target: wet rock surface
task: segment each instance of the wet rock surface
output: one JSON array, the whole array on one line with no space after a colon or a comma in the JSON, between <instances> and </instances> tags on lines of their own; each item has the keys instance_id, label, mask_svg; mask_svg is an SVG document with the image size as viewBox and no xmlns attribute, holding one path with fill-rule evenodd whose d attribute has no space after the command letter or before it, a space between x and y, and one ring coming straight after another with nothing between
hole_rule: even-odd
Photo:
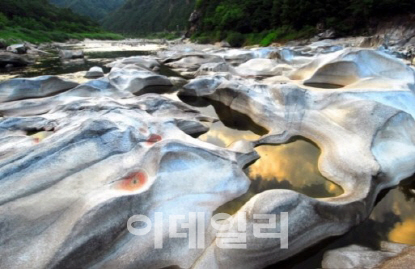
<instances>
[{"instance_id":1,"label":"wet rock surface","mask_svg":"<svg viewBox=\"0 0 415 269\"><path fill-rule=\"evenodd\" d=\"M0 268L21 268L30 265L37 268L159 268L176 265L184 268L263 268L291 257L329 237L344 234L369 216L381 191L395 186L415 172L415 70L384 50L345 48L347 44L335 40L317 42L303 47L235 49L174 45L158 54L120 59L106 65L112 70L104 77L79 84L49 76L27 79L13 79L0 84L0 216L4 232L0 233ZM254 195L242 204L229 219L232 225L222 225L218 231L204 226L205 247L190 248L188 238L168 238L168 217L162 219L158 235L166 241L162 249L155 249L153 234L135 236L127 231L127 220L134 215L145 215L154 221L158 212L168 215L187 215L191 212L202 212L208 219L221 206L247 193L251 183L243 169L260 157L255 147L285 144L298 137L308 139L321 149L317 167L322 176L344 190L333 197L313 198L292 190L271 189ZM178 91L181 97L202 97L227 108L231 124L238 113L245 115L261 130L255 138L237 141L224 148L195 138L209 130L209 124L218 120L169 95L173 91ZM253 217L258 214L276 214L277 225L266 230L270 233L278 233L288 228L289 248L283 248L281 239L256 237L254 228L258 221ZM226 242L221 233L238 233L240 213L247 216L246 248L221 248ZM191 81L178 76L170 77L160 74L166 66ZM280 217L282 212L289 212L287 222ZM360 258L353 258L353 264L358 264Z\"/></svg>"}]
</instances>

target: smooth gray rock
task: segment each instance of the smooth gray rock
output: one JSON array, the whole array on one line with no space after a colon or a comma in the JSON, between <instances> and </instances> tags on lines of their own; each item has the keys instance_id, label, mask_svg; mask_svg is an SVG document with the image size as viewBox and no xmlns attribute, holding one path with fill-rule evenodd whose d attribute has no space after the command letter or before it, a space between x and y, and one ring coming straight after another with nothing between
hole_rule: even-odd
<instances>
[{"instance_id":1,"label":"smooth gray rock","mask_svg":"<svg viewBox=\"0 0 415 269\"><path fill-rule=\"evenodd\" d=\"M381 250L374 250L369 248L356 245L353 245L338 249L328 251L324 255L322 266L323 269L349 269L362 268L366 269L397 268L411 268L415 259L413 255L415 251L415 247L407 245L388 242L381 242Z\"/></svg>"},{"instance_id":2,"label":"smooth gray rock","mask_svg":"<svg viewBox=\"0 0 415 269\"><path fill-rule=\"evenodd\" d=\"M320 56L310 63L300 68L291 74L290 78L296 80L305 80L304 84L318 84L337 85L341 87L356 88L375 88L408 89L408 85L414 85L415 79L412 69L402 62L393 57L382 52L371 50L348 49L329 54L326 56Z\"/></svg>"},{"instance_id":3,"label":"smooth gray rock","mask_svg":"<svg viewBox=\"0 0 415 269\"><path fill-rule=\"evenodd\" d=\"M17 67L20 66L26 66L32 63L30 60L25 57L12 53L6 52L0 52L0 67L4 67L9 64L13 64L12 65Z\"/></svg>"},{"instance_id":4,"label":"smooth gray rock","mask_svg":"<svg viewBox=\"0 0 415 269\"><path fill-rule=\"evenodd\" d=\"M174 87L179 88L180 88L188 83L188 80L185 79L180 77L169 77L169 79Z\"/></svg>"},{"instance_id":5,"label":"smooth gray rock","mask_svg":"<svg viewBox=\"0 0 415 269\"><path fill-rule=\"evenodd\" d=\"M86 73L85 77L88 78L97 78L102 77L104 76L104 72L102 68L100 67L95 66L95 67L90 68L90 70Z\"/></svg>"},{"instance_id":6,"label":"smooth gray rock","mask_svg":"<svg viewBox=\"0 0 415 269\"><path fill-rule=\"evenodd\" d=\"M135 56L127 58L126 58L115 61L106 65L107 67L114 68L122 68L142 70L146 70L151 71L159 69L160 65L160 63L156 60L151 58L139 56Z\"/></svg>"},{"instance_id":7,"label":"smooth gray rock","mask_svg":"<svg viewBox=\"0 0 415 269\"><path fill-rule=\"evenodd\" d=\"M274 76L281 75L284 69L278 65L276 61L269 59L262 59L258 58L256 59L252 59L242 64L235 68L235 73L241 76Z\"/></svg>"},{"instance_id":8,"label":"smooth gray rock","mask_svg":"<svg viewBox=\"0 0 415 269\"><path fill-rule=\"evenodd\" d=\"M84 54L83 51L79 50L60 50L59 54L60 54L61 59L67 60L76 59L80 59L84 58Z\"/></svg>"},{"instance_id":9,"label":"smooth gray rock","mask_svg":"<svg viewBox=\"0 0 415 269\"><path fill-rule=\"evenodd\" d=\"M249 181L237 160L243 155L227 150L214 147L189 136L203 126L196 120L201 114L181 103L155 95L148 95L125 100L86 98L68 100L46 115L21 118L10 118L0 121L0 136L5 138L20 134L32 145L11 149L0 162L0 208L3 231L0 235L0 241L8 243L0 245L0 267L5 268L18 268L27 265L25 257L29 257L32 268L79 268L88 265L93 268L125 268L129 267L160 268L175 264L188 269L204 250L189 248L187 238L168 239L168 214L186 215L190 212L204 212L208 218L218 206L239 196L248 189ZM164 213L167 219L162 219L163 231L159 233L164 239L164 244L168 251L154 249L152 232L145 236L134 236L127 231L126 222L132 215L143 214L154 220L156 212ZM40 130L52 128L52 134L42 140L25 137L25 129L34 127ZM209 241L214 234L206 227L203 231ZM185 220L179 220L178 226L185 224Z\"/></svg>"},{"instance_id":10,"label":"smooth gray rock","mask_svg":"<svg viewBox=\"0 0 415 269\"><path fill-rule=\"evenodd\" d=\"M196 79L192 80L187 84L186 84L180 92L180 94L188 96L196 96L201 97L210 95L216 91L219 85L223 82L227 81L227 79L222 76L217 76L213 77L208 76L204 77L200 77Z\"/></svg>"},{"instance_id":11,"label":"smooth gray rock","mask_svg":"<svg viewBox=\"0 0 415 269\"><path fill-rule=\"evenodd\" d=\"M213 55L202 53L185 53L183 54L179 54L169 58L163 60L166 65L172 68L177 69L185 69L188 71L197 71L201 65L208 63L220 63L225 61L221 56Z\"/></svg>"},{"instance_id":12,"label":"smooth gray rock","mask_svg":"<svg viewBox=\"0 0 415 269\"><path fill-rule=\"evenodd\" d=\"M198 76L210 74L220 72L227 72L231 71L231 67L226 63L225 62L222 62L218 63L210 63L202 64L195 74Z\"/></svg>"},{"instance_id":13,"label":"smooth gray rock","mask_svg":"<svg viewBox=\"0 0 415 269\"><path fill-rule=\"evenodd\" d=\"M225 51L217 53L215 54L222 57L230 64L235 66L243 63L256 57L254 52L250 50L238 49L230 49Z\"/></svg>"},{"instance_id":14,"label":"smooth gray rock","mask_svg":"<svg viewBox=\"0 0 415 269\"><path fill-rule=\"evenodd\" d=\"M0 83L0 102L7 102L24 99L44 97L62 92L78 86L79 84L74 82L61 79L55 76L40 76L42 77L30 78L18 78L7 81Z\"/></svg>"},{"instance_id":15,"label":"smooth gray rock","mask_svg":"<svg viewBox=\"0 0 415 269\"><path fill-rule=\"evenodd\" d=\"M247 249L225 249L218 247L224 244L226 239L219 237L214 242L195 263L194 268L263 268L292 256L327 237L342 234L367 218L372 209L378 193L382 189L393 187L415 172L415 111L413 107L415 100L413 90L415 70L406 68L402 62L376 53L361 51L364 60L356 65L366 64L366 68L375 74L381 70L389 70L382 73L390 79L388 84L371 84L370 88L363 86L369 84L357 83L344 89L304 88L293 82L276 85L264 85L254 81L235 79L224 81L211 77L209 92L205 97L220 102L234 110L249 116L254 122L268 130L269 134L257 141L253 142L253 146L264 144L279 144L287 142L290 138L300 136L314 141L323 151L319 161L319 170L327 178L343 188L344 194L338 197L323 199L312 199L292 191L272 190L256 195L238 211L248 216ZM254 214L278 214L282 212L289 212L289 249L282 249L281 239L259 238L254 235L253 230L255 223ZM222 228L225 233L237 233L239 222L236 213L231 220L232 226ZM277 227L268 231L278 233L282 222L277 221ZM193 80L190 85L196 85L209 77ZM315 74L312 70L304 79ZM360 79L367 80L364 72ZM356 59L351 52L350 60ZM385 65L380 65L379 62L386 61ZM325 56L328 61L333 58ZM332 79L329 74L326 79ZM311 69L319 73L318 69Z\"/></svg>"},{"instance_id":16,"label":"smooth gray rock","mask_svg":"<svg viewBox=\"0 0 415 269\"><path fill-rule=\"evenodd\" d=\"M115 86L119 91L125 91L130 92L134 94L139 95L149 92L149 91L162 93L171 89L173 85L170 80L166 77L149 71L142 71L131 69L127 69L113 68L109 74L108 78L111 84Z\"/></svg>"},{"instance_id":17,"label":"smooth gray rock","mask_svg":"<svg viewBox=\"0 0 415 269\"><path fill-rule=\"evenodd\" d=\"M25 54L27 52L27 48L25 44L13 44L15 45L11 45L7 47L7 51L17 54Z\"/></svg>"}]
</instances>

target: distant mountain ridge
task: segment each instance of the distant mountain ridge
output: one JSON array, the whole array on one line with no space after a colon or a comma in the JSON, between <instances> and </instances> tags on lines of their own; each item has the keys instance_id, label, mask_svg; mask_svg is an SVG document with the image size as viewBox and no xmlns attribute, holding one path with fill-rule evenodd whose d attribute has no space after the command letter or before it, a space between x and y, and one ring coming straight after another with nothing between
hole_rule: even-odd
<instances>
[{"instance_id":1,"label":"distant mountain ridge","mask_svg":"<svg viewBox=\"0 0 415 269\"><path fill-rule=\"evenodd\" d=\"M195 6L196 0L127 0L123 6L115 12L109 15L103 22L103 27L109 30L126 34L141 34L168 31L177 31L175 30L185 31L187 27L189 17Z\"/></svg>"},{"instance_id":2,"label":"distant mountain ridge","mask_svg":"<svg viewBox=\"0 0 415 269\"><path fill-rule=\"evenodd\" d=\"M74 12L91 18L97 21L102 21L109 13L113 12L124 4L127 0L49 0L49 2L59 7L70 8Z\"/></svg>"}]
</instances>

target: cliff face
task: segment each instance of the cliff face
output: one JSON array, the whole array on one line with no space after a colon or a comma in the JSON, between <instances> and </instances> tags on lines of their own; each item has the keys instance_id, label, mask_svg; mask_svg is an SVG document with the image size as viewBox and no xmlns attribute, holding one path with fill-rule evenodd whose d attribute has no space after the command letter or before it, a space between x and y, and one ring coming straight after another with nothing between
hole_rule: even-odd
<instances>
[{"instance_id":1,"label":"cliff face","mask_svg":"<svg viewBox=\"0 0 415 269\"><path fill-rule=\"evenodd\" d=\"M384 35L392 42L397 42L400 46L409 45L415 45L415 14L412 14L404 16L397 16L384 21L380 22L376 28L375 31L377 35Z\"/></svg>"},{"instance_id":2,"label":"cliff face","mask_svg":"<svg viewBox=\"0 0 415 269\"><path fill-rule=\"evenodd\" d=\"M106 29L127 34L139 34L166 31L176 31L178 30L183 31L187 29L188 19L195 6L195 0L128 0L121 8L105 19L103 24Z\"/></svg>"},{"instance_id":3,"label":"cliff face","mask_svg":"<svg viewBox=\"0 0 415 269\"><path fill-rule=\"evenodd\" d=\"M119 8L123 4L124 4L126 0L50 0L50 4L51 3L59 7L69 8L73 11L77 13L91 18L97 20L101 20L110 13L114 11Z\"/></svg>"}]
</instances>

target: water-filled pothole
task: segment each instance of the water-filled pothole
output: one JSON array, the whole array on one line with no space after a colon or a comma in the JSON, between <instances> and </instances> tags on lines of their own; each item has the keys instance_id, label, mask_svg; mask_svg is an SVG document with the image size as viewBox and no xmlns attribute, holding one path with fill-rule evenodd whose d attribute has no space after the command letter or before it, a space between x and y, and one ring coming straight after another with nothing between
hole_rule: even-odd
<instances>
[{"instance_id":1,"label":"water-filled pothole","mask_svg":"<svg viewBox=\"0 0 415 269\"><path fill-rule=\"evenodd\" d=\"M256 149L261 158L244 170L252 182L248 192L242 196L218 208L216 212L233 214L255 195L264 191L274 189L286 189L293 190L314 198L322 198L333 197L341 195L343 191L341 187L323 177L318 168L318 160L320 153L320 149L312 143L303 139L298 139L293 142L276 146L274 145L259 146Z\"/></svg>"},{"instance_id":2,"label":"water-filled pothole","mask_svg":"<svg viewBox=\"0 0 415 269\"><path fill-rule=\"evenodd\" d=\"M304 139L296 138L286 144L278 145L265 145L257 147L256 150L261 158L244 170L251 181L250 189L242 196L225 204L217 209L215 213L224 213L233 214L255 195L264 191L274 189L290 189L314 198L323 198L339 196L343 193L342 188L323 177L318 168L318 159L321 153L320 149L313 143ZM198 138L201 140L222 147L226 147L236 141L243 140L255 141L267 133L267 130L253 122L249 116L236 112L220 103L214 101L197 98L192 98L180 96L180 99L206 115L219 118L221 120L213 124L208 132Z\"/></svg>"}]
</instances>

